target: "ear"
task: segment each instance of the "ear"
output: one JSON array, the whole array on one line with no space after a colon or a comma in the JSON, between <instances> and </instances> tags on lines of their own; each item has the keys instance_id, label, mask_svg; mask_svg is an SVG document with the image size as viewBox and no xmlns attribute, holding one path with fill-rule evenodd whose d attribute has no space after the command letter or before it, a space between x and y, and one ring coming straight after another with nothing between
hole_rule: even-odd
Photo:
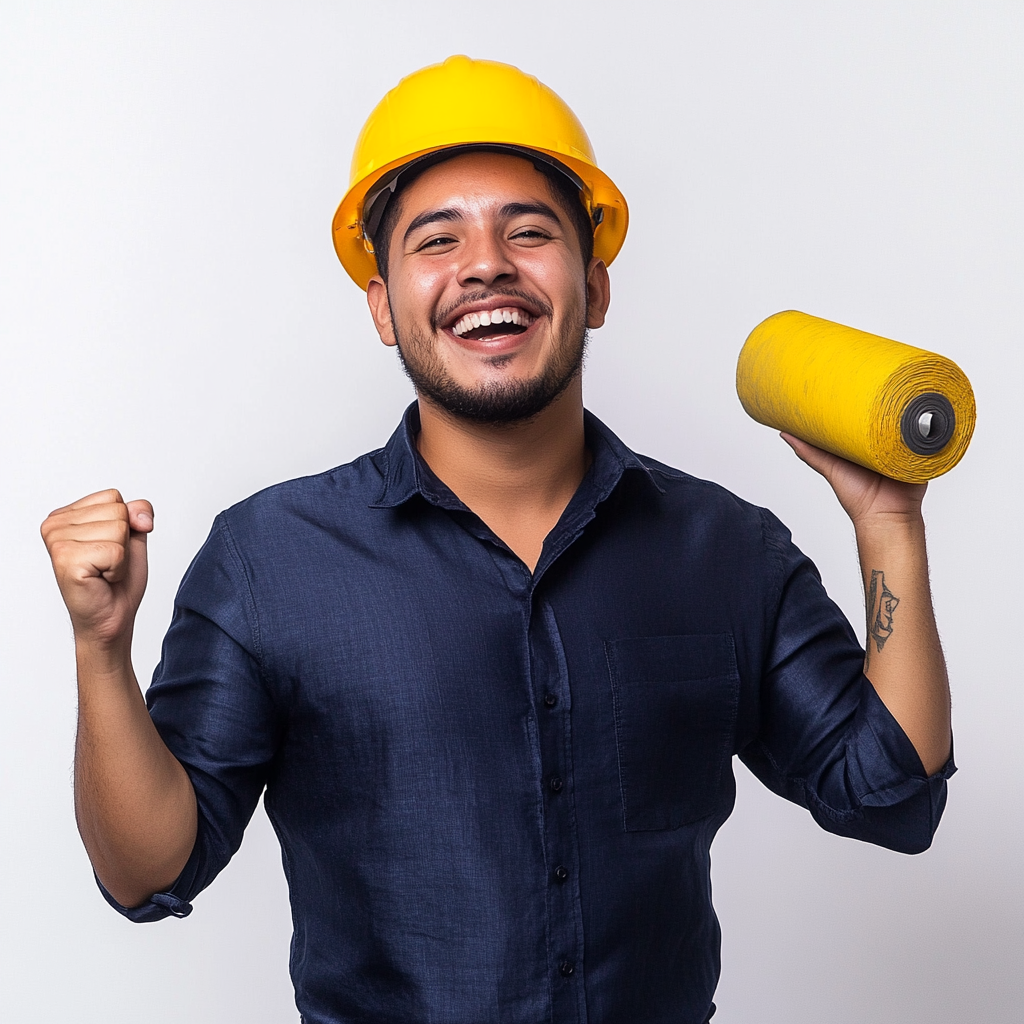
<instances>
[{"instance_id":1,"label":"ear","mask_svg":"<svg viewBox=\"0 0 1024 1024\"><path fill-rule=\"evenodd\" d=\"M603 261L595 257L591 261L587 271L586 279L587 285L587 328L597 328L603 326L610 301L610 281L607 267Z\"/></svg>"},{"instance_id":2,"label":"ear","mask_svg":"<svg viewBox=\"0 0 1024 1024\"><path fill-rule=\"evenodd\" d=\"M390 347L396 346L397 340L393 325L387 291L387 286L379 275L375 275L369 281L366 294L369 308L376 328L383 344Z\"/></svg>"}]
</instances>

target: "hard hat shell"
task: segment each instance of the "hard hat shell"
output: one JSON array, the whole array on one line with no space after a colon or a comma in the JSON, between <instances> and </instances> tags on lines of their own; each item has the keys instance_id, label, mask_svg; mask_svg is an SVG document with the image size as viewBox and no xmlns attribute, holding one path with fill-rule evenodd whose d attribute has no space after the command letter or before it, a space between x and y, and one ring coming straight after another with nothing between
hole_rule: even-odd
<instances>
[{"instance_id":1,"label":"hard hat shell","mask_svg":"<svg viewBox=\"0 0 1024 1024\"><path fill-rule=\"evenodd\" d=\"M333 241L340 261L354 282L364 289L377 270L372 245L363 230L363 203L377 184L408 163L447 148L478 144L504 145L537 152L568 168L582 182L581 199L595 223L594 255L610 265L622 246L628 226L627 202L610 178L597 167L593 149L583 126L563 100L542 83L511 65L454 55L442 63L429 66L406 77L384 97L370 115L358 137L351 166L350 185L333 219Z\"/></svg>"}]
</instances>

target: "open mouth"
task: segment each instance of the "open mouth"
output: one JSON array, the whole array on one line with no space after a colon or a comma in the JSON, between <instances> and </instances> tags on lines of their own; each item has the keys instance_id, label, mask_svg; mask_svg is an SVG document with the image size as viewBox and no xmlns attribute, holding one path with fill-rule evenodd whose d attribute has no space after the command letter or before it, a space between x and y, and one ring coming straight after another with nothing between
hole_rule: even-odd
<instances>
[{"instance_id":1,"label":"open mouth","mask_svg":"<svg viewBox=\"0 0 1024 1024\"><path fill-rule=\"evenodd\" d=\"M466 313L453 324L449 328L456 337L468 340L480 340L502 336L512 336L522 334L538 319L520 306L503 306L487 310L480 310Z\"/></svg>"}]
</instances>

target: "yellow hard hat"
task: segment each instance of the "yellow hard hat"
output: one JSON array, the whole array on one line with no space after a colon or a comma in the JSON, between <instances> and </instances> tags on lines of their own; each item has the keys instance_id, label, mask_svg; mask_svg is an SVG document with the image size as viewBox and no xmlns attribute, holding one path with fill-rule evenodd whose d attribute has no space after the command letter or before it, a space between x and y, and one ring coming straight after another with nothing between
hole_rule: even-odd
<instances>
[{"instance_id":1,"label":"yellow hard hat","mask_svg":"<svg viewBox=\"0 0 1024 1024\"><path fill-rule=\"evenodd\" d=\"M627 202L612 181L598 168L589 138L571 109L548 87L511 65L454 55L441 64L428 66L406 77L386 95L370 115L357 140L351 167L350 185L333 219L333 238L336 251L347 273L363 290L377 270L372 246L363 219L384 185L395 183L399 170L413 162L445 149L478 145L529 151L567 171L581 188L581 198L595 225L594 255L610 265L623 244L628 224Z\"/></svg>"}]
</instances>

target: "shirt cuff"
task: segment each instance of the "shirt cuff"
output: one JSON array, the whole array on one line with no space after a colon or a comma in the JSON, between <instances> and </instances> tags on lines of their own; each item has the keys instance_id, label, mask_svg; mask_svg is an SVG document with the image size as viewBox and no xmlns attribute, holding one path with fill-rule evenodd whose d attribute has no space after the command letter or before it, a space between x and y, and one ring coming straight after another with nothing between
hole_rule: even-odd
<instances>
[{"instance_id":1,"label":"shirt cuff","mask_svg":"<svg viewBox=\"0 0 1024 1024\"><path fill-rule=\"evenodd\" d=\"M918 792L924 783L935 784L944 782L957 771L952 752L946 763L929 777L914 746L902 728L878 695L870 681L865 676L859 714L864 716L871 740L857 752L863 788L860 800L862 805L872 807L888 807L902 802Z\"/></svg>"},{"instance_id":2,"label":"shirt cuff","mask_svg":"<svg viewBox=\"0 0 1024 1024\"><path fill-rule=\"evenodd\" d=\"M192 911L191 898L194 894L193 889L200 859L200 845L198 837L189 859L178 878L167 891L155 893L143 903L135 907L126 907L119 903L108 891L98 877L94 876L101 893L108 904L133 923L144 923L161 920L170 916L181 918L187 917Z\"/></svg>"}]
</instances>

